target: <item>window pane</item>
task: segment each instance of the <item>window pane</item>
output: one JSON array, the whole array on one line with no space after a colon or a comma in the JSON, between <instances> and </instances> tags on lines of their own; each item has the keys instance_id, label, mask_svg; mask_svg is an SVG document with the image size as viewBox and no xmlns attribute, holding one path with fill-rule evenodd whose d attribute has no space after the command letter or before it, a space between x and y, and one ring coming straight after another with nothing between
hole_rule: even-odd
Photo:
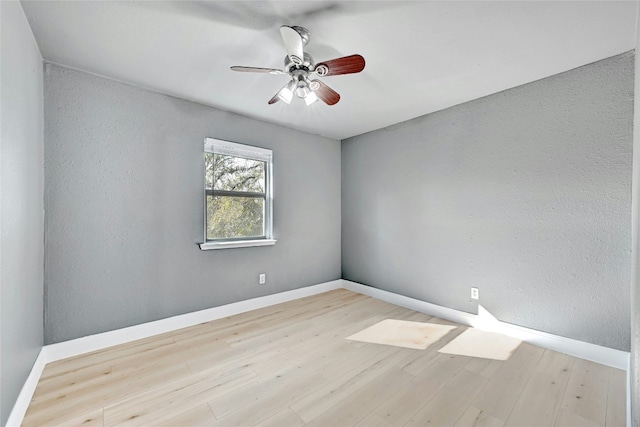
<instances>
[{"instance_id":1,"label":"window pane","mask_svg":"<svg viewBox=\"0 0 640 427\"><path fill-rule=\"evenodd\" d=\"M244 197L214 196L207 195L207 239L245 238L248 237L261 237L265 235L264 226L264 208L265 200L262 198Z\"/></svg>"},{"instance_id":2,"label":"window pane","mask_svg":"<svg viewBox=\"0 0 640 427\"><path fill-rule=\"evenodd\" d=\"M214 168L213 170L214 162L213 164L214 157L213 153L205 152L205 189L213 189L213 184Z\"/></svg>"},{"instance_id":3,"label":"window pane","mask_svg":"<svg viewBox=\"0 0 640 427\"><path fill-rule=\"evenodd\" d=\"M240 191L265 193L265 162L226 155L218 154L214 154L213 177L214 190Z\"/></svg>"}]
</instances>

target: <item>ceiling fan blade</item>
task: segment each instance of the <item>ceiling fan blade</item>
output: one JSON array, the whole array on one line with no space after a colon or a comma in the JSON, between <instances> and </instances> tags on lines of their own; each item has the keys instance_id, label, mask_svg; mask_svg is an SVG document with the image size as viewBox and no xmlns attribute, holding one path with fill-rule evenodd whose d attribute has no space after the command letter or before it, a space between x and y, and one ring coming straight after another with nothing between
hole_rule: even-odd
<instances>
[{"instance_id":1,"label":"ceiling fan blade","mask_svg":"<svg viewBox=\"0 0 640 427\"><path fill-rule=\"evenodd\" d=\"M282 74L288 74L281 70L268 68L251 67L241 66L233 66L232 65L231 70L241 72L249 72L262 73L277 74L275 75Z\"/></svg>"},{"instance_id":2,"label":"ceiling fan blade","mask_svg":"<svg viewBox=\"0 0 640 427\"><path fill-rule=\"evenodd\" d=\"M333 105L337 103L340 99L340 95L328 86L321 81L316 79L311 81L309 88L324 102L328 105Z\"/></svg>"},{"instance_id":3,"label":"ceiling fan blade","mask_svg":"<svg viewBox=\"0 0 640 427\"><path fill-rule=\"evenodd\" d=\"M282 39L286 50L290 59L294 64L298 65L302 64L304 56L303 47L303 40L301 36L294 28L287 26L281 26L280 30Z\"/></svg>"},{"instance_id":4,"label":"ceiling fan blade","mask_svg":"<svg viewBox=\"0 0 640 427\"><path fill-rule=\"evenodd\" d=\"M357 73L361 72L365 67L365 59L360 55L356 54L318 63L315 68L316 73L321 76L329 76L346 74Z\"/></svg>"}]
</instances>

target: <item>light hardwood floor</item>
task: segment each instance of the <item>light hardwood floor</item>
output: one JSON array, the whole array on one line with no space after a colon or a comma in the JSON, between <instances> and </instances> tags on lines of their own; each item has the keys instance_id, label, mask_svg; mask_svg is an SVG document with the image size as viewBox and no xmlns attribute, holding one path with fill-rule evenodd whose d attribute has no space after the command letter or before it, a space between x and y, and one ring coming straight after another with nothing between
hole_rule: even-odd
<instances>
[{"instance_id":1,"label":"light hardwood floor","mask_svg":"<svg viewBox=\"0 0 640 427\"><path fill-rule=\"evenodd\" d=\"M467 329L461 326L424 351L350 341L346 337L387 318L449 324L453 323L344 290L337 290L203 324L49 364L45 368L23 422L23 426L275 426L364 426L369 427L416 426L623 426L625 422L625 372L523 343L506 362L437 353L438 349Z\"/></svg>"}]
</instances>

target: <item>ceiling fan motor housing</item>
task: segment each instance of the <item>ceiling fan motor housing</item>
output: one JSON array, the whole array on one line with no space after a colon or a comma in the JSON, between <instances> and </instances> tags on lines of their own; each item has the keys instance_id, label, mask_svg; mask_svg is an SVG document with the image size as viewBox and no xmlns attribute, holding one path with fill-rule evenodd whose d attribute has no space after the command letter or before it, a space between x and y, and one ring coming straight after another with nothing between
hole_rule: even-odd
<instances>
[{"instance_id":1,"label":"ceiling fan motor housing","mask_svg":"<svg viewBox=\"0 0 640 427\"><path fill-rule=\"evenodd\" d=\"M310 40L310 34L309 30L303 27L299 26L293 26L290 28L293 28L300 36L302 40L303 46L306 46Z\"/></svg>"},{"instance_id":2,"label":"ceiling fan motor housing","mask_svg":"<svg viewBox=\"0 0 640 427\"><path fill-rule=\"evenodd\" d=\"M305 52L303 61L299 64L294 63L287 55L284 60L284 71L291 73L296 70L303 70L307 72L313 72L315 69L315 62L312 56Z\"/></svg>"}]
</instances>

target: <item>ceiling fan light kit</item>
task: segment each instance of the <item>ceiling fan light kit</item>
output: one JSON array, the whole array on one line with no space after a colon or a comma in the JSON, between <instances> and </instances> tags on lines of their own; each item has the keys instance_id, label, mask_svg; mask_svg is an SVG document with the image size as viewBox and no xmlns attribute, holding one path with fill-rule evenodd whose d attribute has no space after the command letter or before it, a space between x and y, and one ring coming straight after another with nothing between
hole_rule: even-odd
<instances>
[{"instance_id":1,"label":"ceiling fan light kit","mask_svg":"<svg viewBox=\"0 0 640 427\"><path fill-rule=\"evenodd\" d=\"M362 56L357 54L326 61L316 64L312 56L303 50L310 40L310 34L307 29L299 26L281 26L280 32L287 54L284 60L284 66L282 70L267 68L239 66L232 66L230 70L242 72L266 73L275 75L288 74L292 79L284 86L269 100L267 104L274 104L280 100L288 104L292 101L294 94L305 101L307 107L319 99L328 105L335 105L340 99L340 95L328 86L319 80L311 80L310 76L314 74L321 77L346 74L359 73L365 68L365 62Z\"/></svg>"}]
</instances>

